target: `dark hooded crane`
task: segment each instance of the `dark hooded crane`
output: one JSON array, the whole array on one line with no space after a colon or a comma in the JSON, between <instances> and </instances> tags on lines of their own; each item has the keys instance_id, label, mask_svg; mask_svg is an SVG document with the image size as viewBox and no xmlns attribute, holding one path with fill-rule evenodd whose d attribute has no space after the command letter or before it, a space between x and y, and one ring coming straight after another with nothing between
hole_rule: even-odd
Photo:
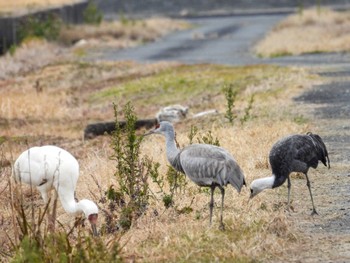
<instances>
[{"instance_id":1,"label":"dark hooded crane","mask_svg":"<svg viewBox=\"0 0 350 263\"><path fill-rule=\"evenodd\" d=\"M90 222L92 227L93 234L97 235L96 225L98 217L98 207L92 200L84 199L76 202L74 195L79 175L79 165L77 160L67 151L56 146L47 145L40 147L33 147L23 152L14 163L14 169L13 174L16 181L28 184L37 188L40 192L45 204L49 201L48 193L54 188L56 191L63 207L66 212L72 214L83 213Z\"/></svg>"},{"instance_id":2,"label":"dark hooded crane","mask_svg":"<svg viewBox=\"0 0 350 263\"><path fill-rule=\"evenodd\" d=\"M314 204L310 183L308 176L308 171L310 167L317 168L319 161L330 168L330 163L326 147L320 136L309 132L305 135L293 135L283 138L275 143L272 148L269 155L269 159L272 171L272 176L254 180L250 186L251 194L251 198L253 197L265 189L269 189L279 187L287 180L288 182L288 210L290 206L290 194L291 186L290 173L295 172L300 172L305 174L313 208L312 215L317 213Z\"/></svg>"},{"instance_id":3,"label":"dark hooded crane","mask_svg":"<svg viewBox=\"0 0 350 263\"><path fill-rule=\"evenodd\" d=\"M182 149L181 150L177 148L175 140L175 132L173 126L170 122L162 121L156 128L145 135L156 134L161 134L165 136L166 142L166 150L167 158L171 165L177 170L187 175L193 182L202 187L210 187L211 191L210 212L210 226L212 222L212 214L214 202L213 199L213 194L216 187L220 189L222 197L221 206L220 229L224 230L223 217L223 208L225 191L224 186L231 184L239 193L243 185L246 185L243 172L230 153L224 149L213 145L203 144L193 144Z\"/></svg>"}]
</instances>

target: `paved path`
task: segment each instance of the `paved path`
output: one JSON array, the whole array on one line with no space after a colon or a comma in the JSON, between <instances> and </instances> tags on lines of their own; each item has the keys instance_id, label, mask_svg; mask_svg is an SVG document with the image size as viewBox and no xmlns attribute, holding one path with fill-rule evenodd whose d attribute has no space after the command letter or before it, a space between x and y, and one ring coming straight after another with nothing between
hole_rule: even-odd
<instances>
[{"instance_id":1,"label":"paved path","mask_svg":"<svg viewBox=\"0 0 350 263\"><path fill-rule=\"evenodd\" d=\"M253 56L251 50L251 44L257 41L277 22L284 17L283 13L269 16L262 15L254 16L235 16L219 17L197 18L187 20L195 25L192 29L175 33L168 36L158 41L131 49L119 50L105 50L101 53L96 53L94 58L113 60L129 59L144 62L153 62L161 60L174 60L186 63L214 63L238 65L260 63L258 59Z\"/></svg>"}]
</instances>

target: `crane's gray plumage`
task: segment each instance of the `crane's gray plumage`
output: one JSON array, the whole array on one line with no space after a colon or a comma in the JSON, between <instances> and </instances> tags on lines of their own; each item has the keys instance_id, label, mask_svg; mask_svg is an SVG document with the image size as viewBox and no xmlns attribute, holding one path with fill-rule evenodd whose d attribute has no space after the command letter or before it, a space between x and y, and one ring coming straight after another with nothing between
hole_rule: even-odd
<instances>
[{"instance_id":1,"label":"crane's gray plumage","mask_svg":"<svg viewBox=\"0 0 350 263\"><path fill-rule=\"evenodd\" d=\"M210 224L212 220L213 198L213 192L217 186L221 191L222 196L221 217L221 228L223 228L222 216L224 197L225 191L223 187L230 183L239 193L241 190L242 186L246 184L242 170L229 152L222 148L217 146L206 144L193 144L180 150L176 147L175 138L175 132L172 124L163 120L156 128L145 135L154 134L154 133L164 135L166 139L166 147L168 162L177 170L185 174L194 182L198 185L211 188L210 217Z\"/></svg>"},{"instance_id":2,"label":"crane's gray plumage","mask_svg":"<svg viewBox=\"0 0 350 263\"><path fill-rule=\"evenodd\" d=\"M254 180L251 185L251 197L268 188L274 188L278 187L288 180L288 208L290 203L290 194L291 184L289 176L291 172L300 172L305 174L310 195L313 207L313 214L317 214L313 200L310 183L308 176L308 171L310 167L317 168L319 161L330 168L330 163L326 147L320 136L309 132L305 135L292 135L282 138L273 145L269 155L269 159L273 176Z\"/></svg>"}]
</instances>

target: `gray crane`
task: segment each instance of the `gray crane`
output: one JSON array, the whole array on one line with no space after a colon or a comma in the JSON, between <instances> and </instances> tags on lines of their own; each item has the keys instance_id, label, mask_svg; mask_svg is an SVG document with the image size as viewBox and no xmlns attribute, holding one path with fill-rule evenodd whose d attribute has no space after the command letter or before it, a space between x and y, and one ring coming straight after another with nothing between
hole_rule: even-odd
<instances>
[{"instance_id":1,"label":"gray crane","mask_svg":"<svg viewBox=\"0 0 350 263\"><path fill-rule=\"evenodd\" d=\"M291 181L289 176L291 172L300 172L305 174L313 208L312 215L317 214L314 204L310 183L308 176L308 171L310 167L316 169L320 160L326 167L330 168L330 163L328 155L328 152L324 143L319 135L309 132L305 135L301 135L297 134L288 136L281 139L274 144L269 155L269 159L272 171L272 176L254 180L250 186L251 193L250 197L253 197L265 189L272 189L281 186L288 179L288 210L290 206L290 199Z\"/></svg>"},{"instance_id":2,"label":"gray crane","mask_svg":"<svg viewBox=\"0 0 350 263\"><path fill-rule=\"evenodd\" d=\"M222 148L217 146L206 144L193 144L182 149L181 150L177 148L175 140L175 133L173 125L169 122L163 121L156 126L156 128L145 135L156 134L161 134L165 136L166 142L166 150L167 158L171 165L177 170L187 175L193 182L202 187L210 187L211 191L210 210L210 226L212 222L212 214L214 203L213 198L213 194L216 187L220 189L222 197L221 202L221 206L220 229L224 230L223 217L223 210L225 190L223 187L230 183L239 193L243 185L246 185L243 172L237 163L229 152Z\"/></svg>"}]
</instances>

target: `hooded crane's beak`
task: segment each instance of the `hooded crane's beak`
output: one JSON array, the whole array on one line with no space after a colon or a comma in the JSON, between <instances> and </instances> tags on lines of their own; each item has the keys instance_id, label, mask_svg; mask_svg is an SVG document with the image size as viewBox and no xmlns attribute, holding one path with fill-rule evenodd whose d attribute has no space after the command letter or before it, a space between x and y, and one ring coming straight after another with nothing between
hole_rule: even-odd
<instances>
[{"instance_id":1,"label":"hooded crane's beak","mask_svg":"<svg viewBox=\"0 0 350 263\"><path fill-rule=\"evenodd\" d=\"M98 214L92 214L90 215L89 215L88 219L90 222L92 230L93 236L98 236L97 225L96 227L98 216Z\"/></svg>"},{"instance_id":2,"label":"hooded crane's beak","mask_svg":"<svg viewBox=\"0 0 350 263\"><path fill-rule=\"evenodd\" d=\"M251 191L249 200L251 200L255 195L252 188L251 190L250 188L250 192Z\"/></svg>"}]
</instances>

